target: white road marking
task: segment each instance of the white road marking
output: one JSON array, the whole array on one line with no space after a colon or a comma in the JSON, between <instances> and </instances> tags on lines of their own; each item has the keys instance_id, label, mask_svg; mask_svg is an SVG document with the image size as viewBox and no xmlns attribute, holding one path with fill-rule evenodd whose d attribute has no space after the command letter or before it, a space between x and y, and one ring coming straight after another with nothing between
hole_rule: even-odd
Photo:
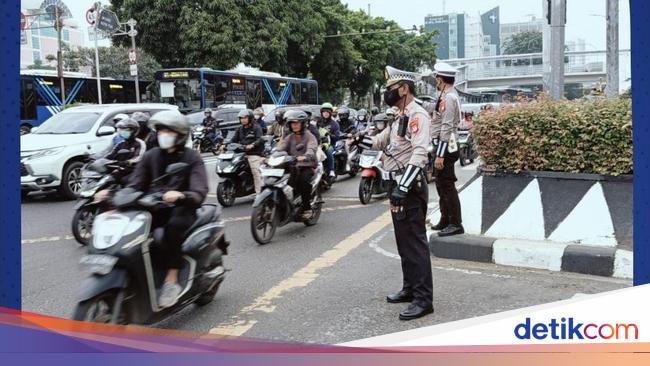
<instances>
[{"instance_id":1,"label":"white road marking","mask_svg":"<svg viewBox=\"0 0 650 366\"><path fill-rule=\"evenodd\" d=\"M71 235L66 235L64 236L60 236L44 237L33 239L25 239L21 240L21 244L30 244L34 243L51 242L57 241L70 240L74 239L75 238Z\"/></svg>"},{"instance_id":2,"label":"white road marking","mask_svg":"<svg viewBox=\"0 0 650 366\"><path fill-rule=\"evenodd\" d=\"M211 328L210 333L223 335L240 336L246 333L258 322L255 318L256 314L263 313L272 313L275 309L279 300L293 290L305 287L320 276L322 270L334 266L337 262L363 243L370 237L376 234L390 223L391 219L390 212L386 212L367 224L359 230L331 248L286 279L270 289L254 300L252 304L241 309L238 314L229 321Z\"/></svg>"}]
</instances>

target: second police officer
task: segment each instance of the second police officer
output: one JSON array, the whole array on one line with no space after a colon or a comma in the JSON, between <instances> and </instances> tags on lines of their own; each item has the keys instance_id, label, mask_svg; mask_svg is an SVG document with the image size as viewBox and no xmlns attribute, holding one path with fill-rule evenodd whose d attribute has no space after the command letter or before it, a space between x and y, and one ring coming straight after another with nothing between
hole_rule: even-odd
<instances>
[{"instance_id":1,"label":"second police officer","mask_svg":"<svg viewBox=\"0 0 650 366\"><path fill-rule=\"evenodd\" d=\"M428 113L414 101L416 75L412 73L386 66L387 89L384 94L384 101L390 106L399 107L400 115L391 126L375 137L365 136L361 133L354 142L367 149L383 150L387 158L383 162L383 168L390 172L391 185L390 194L390 207L398 251L400 256L403 275L403 284L401 290L396 293L387 296L387 303L411 303L408 307L399 313L399 320L409 320L419 318L433 312L432 270L426 232L425 220L428 200L428 189L423 171L428 159L427 150L430 140L430 121Z\"/></svg>"}]
</instances>

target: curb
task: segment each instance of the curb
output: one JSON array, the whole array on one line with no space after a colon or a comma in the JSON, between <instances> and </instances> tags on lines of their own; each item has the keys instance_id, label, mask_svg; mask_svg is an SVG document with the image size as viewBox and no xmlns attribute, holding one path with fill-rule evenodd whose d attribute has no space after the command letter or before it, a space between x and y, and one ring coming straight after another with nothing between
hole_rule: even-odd
<instances>
[{"instance_id":1,"label":"curb","mask_svg":"<svg viewBox=\"0 0 650 366\"><path fill-rule=\"evenodd\" d=\"M428 243L432 255L440 258L455 259L529 268L579 273L584 274L627 279L632 279L633 273L633 256L631 251L609 247L592 246L546 241L534 241L507 239L498 239L481 236L464 234L450 237L438 237L434 231L427 231Z\"/></svg>"}]
</instances>

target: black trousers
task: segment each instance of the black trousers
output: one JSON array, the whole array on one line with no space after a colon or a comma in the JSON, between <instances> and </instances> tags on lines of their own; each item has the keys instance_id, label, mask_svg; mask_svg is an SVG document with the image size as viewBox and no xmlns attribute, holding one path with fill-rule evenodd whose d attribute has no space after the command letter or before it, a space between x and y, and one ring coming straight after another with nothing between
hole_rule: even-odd
<instances>
[{"instance_id":1,"label":"black trousers","mask_svg":"<svg viewBox=\"0 0 650 366\"><path fill-rule=\"evenodd\" d=\"M154 228L164 227L165 229L161 251L163 261L162 262L169 269L178 269L182 268L182 246L186 232L196 220L196 213L195 209L182 206L178 206L170 209L164 209L155 213L152 226Z\"/></svg>"},{"instance_id":2,"label":"black trousers","mask_svg":"<svg viewBox=\"0 0 650 366\"><path fill-rule=\"evenodd\" d=\"M439 198L439 205L441 216L440 221L444 227L450 224L458 225L462 225L461 208L458 193L455 184L457 180L455 173L454 164L459 158L459 151L452 153L447 152L445 156L443 170L435 170L436 178L436 187Z\"/></svg>"},{"instance_id":3,"label":"black trousers","mask_svg":"<svg viewBox=\"0 0 650 366\"><path fill-rule=\"evenodd\" d=\"M296 167L294 173L292 177L291 185L294 189L295 192L301 196L302 206L302 210L307 210L311 209L310 198L311 200L311 180L313 179L314 173L313 169L310 167Z\"/></svg>"},{"instance_id":4,"label":"black trousers","mask_svg":"<svg viewBox=\"0 0 650 366\"><path fill-rule=\"evenodd\" d=\"M403 276L403 290L413 295L413 302L424 307L432 305L433 296L432 273L429 247L427 240L425 222L428 200L428 188L423 174L419 174L408 193L403 205L404 211L400 213L392 213L392 218L398 252L400 256ZM396 189L394 181L391 189Z\"/></svg>"}]
</instances>

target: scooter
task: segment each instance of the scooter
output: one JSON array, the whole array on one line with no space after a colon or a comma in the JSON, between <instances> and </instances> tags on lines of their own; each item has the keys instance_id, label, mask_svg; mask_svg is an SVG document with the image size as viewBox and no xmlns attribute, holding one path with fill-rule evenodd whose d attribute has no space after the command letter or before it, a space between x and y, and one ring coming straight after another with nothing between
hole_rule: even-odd
<instances>
[{"instance_id":1,"label":"scooter","mask_svg":"<svg viewBox=\"0 0 650 366\"><path fill-rule=\"evenodd\" d=\"M121 162L131 153L125 149L118 152L118 160L112 160L101 158L87 163L82 169L81 174L82 184L78 199L74 207L75 212L71 221L71 230L75 239L79 244L88 245L92 236L92 229L94 220L97 215L109 209L108 200L97 202L94 199L95 194L102 190L109 190L113 191L121 186L121 178L130 172L133 169L125 167Z\"/></svg>"},{"instance_id":2,"label":"scooter","mask_svg":"<svg viewBox=\"0 0 650 366\"><path fill-rule=\"evenodd\" d=\"M389 177L388 172L381 168L381 159L384 152L372 150L364 150L360 157L361 177L359 185L359 198L362 204L368 204L370 201L373 195L386 194L389 189L389 181L384 179L385 177Z\"/></svg>"},{"instance_id":3,"label":"scooter","mask_svg":"<svg viewBox=\"0 0 650 366\"><path fill-rule=\"evenodd\" d=\"M228 243L225 239L224 222L219 220L220 213L216 205L204 205L197 210L197 221L188 229L182 248L184 265L179 272L179 283L183 289L176 304L168 308L161 308L158 304L158 294L163 284L166 272L159 264L159 254L164 228L151 229L152 219L157 210L174 206L163 201L160 193L146 195L131 188L127 188L117 192L113 199L115 210L100 214L94 222L92 244L88 246L88 254L81 259L81 264L87 269L89 276L82 284L73 315L74 320L119 324L151 324L162 320L192 303L202 306L211 302L224 278L225 271L222 258L227 252ZM190 166L185 163L175 163L167 167L166 174L156 180L162 180L174 175L186 173Z\"/></svg>"},{"instance_id":4,"label":"scooter","mask_svg":"<svg viewBox=\"0 0 650 366\"><path fill-rule=\"evenodd\" d=\"M349 147L349 155L346 149L346 139L341 139L336 142L334 150L335 174L338 176L347 174L351 177L355 177L359 169L359 148L355 145Z\"/></svg>"},{"instance_id":5,"label":"scooter","mask_svg":"<svg viewBox=\"0 0 650 366\"><path fill-rule=\"evenodd\" d=\"M315 226L320 216L323 202L320 192L320 182L323 176L323 165L319 163L311 183L312 196L311 205L313 214L308 220L302 219L301 200L300 195L295 195L293 188L288 184L294 169L296 159L285 152L275 152L261 168L261 175L264 182L263 190L255 199L251 216L251 229L253 237L258 244L266 244L271 241L277 229L291 222L301 222L307 226Z\"/></svg>"},{"instance_id":6,"label":"scooter","mask_svg":"<svg viewBox=\"0 0 650 366\"><path fill-rule=\"evenodd\" d=\"M210 152L214 155L217 155L220 151L223 143L223 139L220 132L213 142L207 135L205 126L195 126L192 132L193 149L201 153Z\"/></svg>"},{"instance_id":7,"label":"scooter","mask_svg":"<svg viewBox=\"0 0 650 366\"><path fill-rule=\"evenodd\" d=\"M244 151L245 151L244 145L236 143L231 143L226 147L226 151L219 155L216 164L216 173L222 179L218 184L216 192L217 198L220 204L225 207L229 207L233 205L237 197L244 197L253 194L255 190L251 169Z\"/></svg>"},{"instance_id":8,"label":"scooter","mask_svg":"<svg viewBox=\"0 0 650 366\"><path fill-rule=\"evenodd\" d=\"M466 166L466 165L474 163L474 161L478 156L471 134L470 130L458 130L458 137L459 159L461 166Z\"/></svg>"}]
</instances>

